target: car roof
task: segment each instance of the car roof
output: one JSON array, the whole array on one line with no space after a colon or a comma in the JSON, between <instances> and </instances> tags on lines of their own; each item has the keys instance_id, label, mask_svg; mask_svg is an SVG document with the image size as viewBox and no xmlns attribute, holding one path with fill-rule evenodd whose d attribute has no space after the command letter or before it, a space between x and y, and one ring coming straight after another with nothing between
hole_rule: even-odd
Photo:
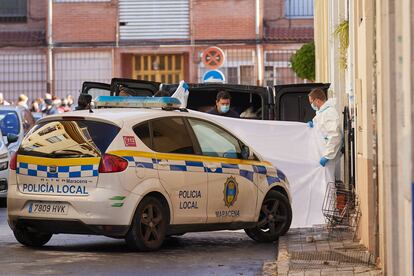
<instances>
[{"instance_id":1,"label":"car roof","mask_svg":"<svg viewBox=\"0 0 414 276\"><path fill-rule=\"evenodd\" d=\"M39 120L39 122L43 122L48 121L70 117L82 117L86 119L90 119L94 120L111 122L117 125L122 126L124 122L131 122L138 123L149 119L170 116L179 116L185 114L190 114L187 112L183 112L179 110L168 111L157 108L152 109L148 108L102 108L100 109L93 109L91 113L89 110L83 110L75 111L59 114L46 116Z\"/></svg>"},{"instance_id":2,"label":"car roof","mask_svg":"<svg viewBox=\"0 0 414 276\"><path fill-rule=\"evenodd\" d=\"M17 111L23 111L25 108L23 106L7 105L1 105L0 108L0 110L4 110Z\"/></svg>"}]
</instances>

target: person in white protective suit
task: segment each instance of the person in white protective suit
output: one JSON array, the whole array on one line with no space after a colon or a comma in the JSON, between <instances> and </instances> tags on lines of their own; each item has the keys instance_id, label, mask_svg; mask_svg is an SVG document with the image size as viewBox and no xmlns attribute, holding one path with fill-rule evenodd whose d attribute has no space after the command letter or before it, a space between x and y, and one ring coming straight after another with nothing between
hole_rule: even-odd
<instances>
[{"instance_id":1,"label":"person in white protective suit","mask_svg":"<svg viewBox=\"0 0 414 276\"><path fill-rule=\"evenodd\" d=\"M340 124L340 119L334 103L332 99L327 100L326 96L323 90L318 88L311 91L308 96L309 102L314 110L316 111L316 115L313 120L308 122L308 126L312 128L314 127L319 130L325 141L325 148L319 161L320 165L324 167L329 163L334 167L337 159L339 159L342 142L342 134Z\"/></svg>"}]
</instances>

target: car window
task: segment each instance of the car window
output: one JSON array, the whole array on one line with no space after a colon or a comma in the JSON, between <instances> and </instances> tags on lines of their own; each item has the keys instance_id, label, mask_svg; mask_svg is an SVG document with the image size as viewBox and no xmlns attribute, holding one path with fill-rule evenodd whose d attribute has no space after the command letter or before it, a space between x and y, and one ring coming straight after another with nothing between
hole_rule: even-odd
<instances>
[{"instance_id":1,"label":"car window","mask_svg":"<svg viewBox=\"0 0 414 276\"><path fill-rule=\"evenodd\" d=\"M55 121L43 122L36 125L26 136L23 140L18 153L26 155L47 157L54 158L67 158L90 157L99 157L104 153L120 130L120 128L111 124L102 122L83 120L59 120Z\"/></svg>"},{"instance_id":2,"label":"car window","mask_svg":"<svg viewBox=\"0 0 414 276\"><path fill-rule=\"evenodd\" d=\"M239 141L232 135L223 129L219 127L205 121L194 119L188 119L191 126L200 145L201 150L203 155L209 156L231 158L241 158L241 150Z\"/></svg>"},{"instance_id":3,"label":"car window","mask_svg":"<svg viewBox=\"0 0 414 276\"><path fill-rule=\"evenodd\" d=\"M152 149L154 147L152 147L150 131L149 124L150 123L146 122L144 123L134 127L133 129L135 133L139 138L148 148Z\"/></svg>"},{"instance_id":4,"label":"car window","mask_svg":"<svg viewBox=\"0 0 414 276\"><path fill-rule=\"evenodd\" d=\"M195 152L190 136L188 132L185 124L182 118L174 117L166 117L168 118L157 119L150 122L153 140L152 143L154 151L166 153L175 153L190 154L194 154Z\"/></svg>"},{"instance_id":5,"label":"car window","mask_svg":"<svg viewBox=\"0 0 414 276\"><path fill-rule=\"evenodd\" d=\"M7 136L10 133L18 135L20 132L20 121L18 115L15 111L7 110L0 110L0 125L1 131L3 134L3 136Z\"/></svg>"}]
</instances>

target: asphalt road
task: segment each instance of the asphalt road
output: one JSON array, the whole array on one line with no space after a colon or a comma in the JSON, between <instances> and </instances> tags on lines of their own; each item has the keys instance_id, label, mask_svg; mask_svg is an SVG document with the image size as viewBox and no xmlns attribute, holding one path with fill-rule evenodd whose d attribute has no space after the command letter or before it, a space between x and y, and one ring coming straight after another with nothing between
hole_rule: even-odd
<instances>
[{"instance_id":1,"label":"asphalt road","mask_svg":"<svg viewBox=\"0 0 414 276\"><path fill-rule=\"evenodd\" d=\"M153 275L261 275L263 262L274 261L276 257L277 244L263 244L251 241L243 231L225 231L198 233L189 233L179 237L169 238L160 251L142 253L129 250L123 240L119 240L98 236L74 235L55 235L49 243L39 250L28 248L21 245L16 241L7 223L7 213L5 208L0 208L0 275Z\"/></svg>"}]
</instances>

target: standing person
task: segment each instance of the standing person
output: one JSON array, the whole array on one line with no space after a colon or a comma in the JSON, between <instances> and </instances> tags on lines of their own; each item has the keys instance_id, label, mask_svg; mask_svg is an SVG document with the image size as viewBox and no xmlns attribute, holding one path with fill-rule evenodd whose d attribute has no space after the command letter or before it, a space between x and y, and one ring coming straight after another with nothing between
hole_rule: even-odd
<instances>
[{"instance_id":1,"label":"standing person","mask_svg":"<svg viewBox=\"0 0 414 276\"><path fill-rule=\"evenodd\" d=\"M18 98L17 106L18 104L18 106L22 106L26 108L27 109L29 109L27 102L28 102L28 97L24 94L20 94Z\"/></svg>"},{"instance_id":2,"label":"standing person","mask_svg":"<svg viewBox=\"0 0 414 276\"><path fill-rule=\"evenodd\" d=\"M4 97L3 93L0 93L0 105L10 105L10 103L5 100L4 101Z\"/></svg>"},{"instance_id":3,"label":"standing person","mask_svg":"<svg viewBox=\"0 0 414 276\"><path fill-rule=\"evenodd\" d=\"M230 94L226 91L221 91L217 93L216 98L216 103L214 107L207 111L207 113L217 115L223 116L227 117L240 118L239 114L236 112L230 109L231 98Z\"/></svg>"},{"instance_id":4,"label":"standing person","mask_svg":"<svg viewBox=\"0 0 414 276\"><path fill-rule=\"evenodd\" d=\"M316 111L316 114L312 121L308 121L308 126L312 128L314 127L319 130L325 141L325 148L320 159L319 164L323 167L330 163L335 167L336 160L339 159L339 154L342 143L342 134L340 124L339 116L332 98L328 100L323 90L316 88L310 92L308 96L309 102L314 110Z\"/></svg>"},{"instance_id":5,"label":"standing person","mask_svg":"<svg viewBox=\"0 0 414 276\"><path fill-rule=\"evenodd\" d=\"M46 106L44 110L42 111L47 115L49 115L58 114L58 110L56 108L53 104L53 101L50 99L46 99L44 100L45 102L45 106Z\"/></svg>"}]
</instances>

